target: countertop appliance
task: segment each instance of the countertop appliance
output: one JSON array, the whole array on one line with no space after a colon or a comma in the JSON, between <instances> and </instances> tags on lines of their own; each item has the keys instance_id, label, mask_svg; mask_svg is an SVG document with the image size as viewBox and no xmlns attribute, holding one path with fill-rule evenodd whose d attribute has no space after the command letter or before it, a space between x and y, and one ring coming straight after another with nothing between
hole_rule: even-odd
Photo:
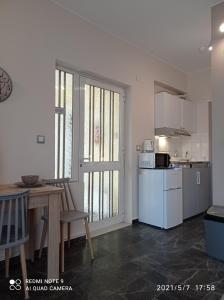
<instances>
[{"instance_id":1,"label":"countertop appliance","mask_svg":"<svg viewBox=\"0 0 224 300\"><path fill-rule=\"evenodd\" d=\"M152 153L143 152L139 153L139 168L155 168L155 153Z\"/></svg>"},{"instance_id":2,"label":"countertop appliance","mask_svg":"<svg viewBox=\"0 0 224 300\"><path fill-rule=\"evenodd\" d=\"M139 221L148 224L156 226L162 228L166 229L174 227L182 223L183 221L183 211L182 188L182 169L145 169L139 169Z\"/></svg>"},{"instance_id":3,"label":"countertop appliance","mask_svg":"<svg viewBox=\"0 0 224 300\"><path fill-rule=\"evenodd\" d=\"M150 139L147 139L143 141L142 146L142 152L153 152L154 150L154 141Z\"/></svg>"},{"instance_id":4,"label":"countertop appliance","mask_svg":"<svg viewBox=\"0 0 224 300\"><path fill-rule=\"evenodd\" d=\"M170 165L170 158L171 158L169 154L165 153L155 153L155 162L156 168L168 168Z\"/></svg>"},{"instance_id":5,"label":"countertop appliance","mask_svg":"<svg viewBox=\"0 0 224 300\"><path fill-rule=\"evenodd\" d=\"M139 153L139 168L169 168L170 164L170 158L169 154L165 153L154 153L146 152L143 152Z\"/></svg>"}]
</instances>

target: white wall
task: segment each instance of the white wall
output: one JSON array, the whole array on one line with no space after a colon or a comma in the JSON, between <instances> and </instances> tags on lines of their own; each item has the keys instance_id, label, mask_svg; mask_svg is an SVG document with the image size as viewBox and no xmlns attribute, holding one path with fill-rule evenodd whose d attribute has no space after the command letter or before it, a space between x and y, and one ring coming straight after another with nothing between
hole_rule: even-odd
<instances>
[{"instance_id":1,"label":"white wall","mask_svg":"<svg viewBox=\"0 0 224 300\"><path fill-rule=\"evenodd\" d=\"M194 102L207 101L212 101L211 90L211 72L210 68L209 68L201 70L190 73L187 74L187 90L189 99Z\"/></svg>"},{"instance_id":2,"label":"white wall","mask_svg":"<svg viewBox=\"0 0 224 300\"><path fill-rule=\"evenodd\" d=\"M219 27L222 22L224 22L224 2L212 8L212 34L213 46L211 66L212 78L212 94L213 104L212 127L212 145L213 167L213 204L224 206L223 179L224 175L224 160L223 156L224 150L224 122L223 118L224 114L224 80L223 82L224 74L224 36L219 31Z\"/></svg>"},{"instance_id":3,"label":"white wall","mask_svg":"<svg viewBox=\"0 0 224 300\"><path fill-rule=\"evenodd\" d=\"M90 72L117 82L128 87L126 134L127 142L126 172L127 176L126 186L127 190L126 195L127 202L126 209L127 219L138 218L137 199L137 153L135 149L135 144L141 144L143 139L153 137L154 123L154 79L185 91L187 87L187 78L185 74L163 63L152 58L146 54L120 40L100 31L84 21L46 0L22 0L18 1L8 0L0 0L0 35L1 39L0 56L0 65L11 75L14 86L13 94L8 101L0 104L0 182L17 182L22 174L33 173L39 174L44 177L52 177L54 173L54 73L56 60L63 61L67 65L82 71ZM42 134L46 136L46 145L39 145L35 142L37 134Z\"/></svg>"}]
</instances>

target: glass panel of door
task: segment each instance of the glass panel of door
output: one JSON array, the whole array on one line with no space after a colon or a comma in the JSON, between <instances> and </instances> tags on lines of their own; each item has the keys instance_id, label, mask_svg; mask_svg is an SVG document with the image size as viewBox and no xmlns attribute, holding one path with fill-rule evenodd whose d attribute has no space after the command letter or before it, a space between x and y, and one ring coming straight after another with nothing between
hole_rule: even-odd
<instances>
[{"instance_id":1,"label":"glass panel of door","mask_svg":"<svg viewBox=\"0 0 224 300\"><path fill-rule=\"evenodd\" d=\"M123 166L123 158L121 146L121 127L122 123L121 96L119 92L90 83L84 83L83 102L83 154L82 169L84 185L84 209L89 215L89 222L99 221L112 218L118 216L120 212L121 190L121 173Z\"/></svg>"}]
</instances>

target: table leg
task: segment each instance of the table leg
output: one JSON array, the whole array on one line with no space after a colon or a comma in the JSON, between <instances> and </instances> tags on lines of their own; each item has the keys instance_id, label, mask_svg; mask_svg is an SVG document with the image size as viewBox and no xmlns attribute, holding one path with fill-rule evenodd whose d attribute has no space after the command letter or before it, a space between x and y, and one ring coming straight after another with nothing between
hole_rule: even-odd
<instances>
[{"instance_id":1,"label":"table leg","mask_svg":"<svg viewBox=\"0 0 224 300\"><path fill-rule=\"evenodd\" d=\"M58 279L59 277L59 247L60 225L60 194L51 194L53 195L49 195L49 199L48 220L49 223L48 226L48 278L51 279Z\"/></svg>"},{"instance_id":2,"label":"table leg","mask_svg":"<svg viewBox=\"0 0 224 300\"><path fill-rule=\"evenodd\" d=\"M35 236L36 238L35 223L35 209L30 209L29 211L28 209L28 213L29 231L29 239L28 244L26 248L26 252L27 258L34 262L34 258L35 246L36 241Z\"/></svg>"}]
</instances>

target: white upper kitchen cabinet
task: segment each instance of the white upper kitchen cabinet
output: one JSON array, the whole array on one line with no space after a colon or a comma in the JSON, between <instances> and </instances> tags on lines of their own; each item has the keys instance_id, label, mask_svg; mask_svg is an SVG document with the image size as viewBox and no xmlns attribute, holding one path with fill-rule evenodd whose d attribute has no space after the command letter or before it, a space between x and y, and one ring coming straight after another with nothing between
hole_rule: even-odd
<instances>
[{"instance_id":1,"label":"white upper kitchen cabinet","mask_svg":"<svg viewBox=\"0 0 224 300\"><path fill-rule=\"evenodd\" d=\"M181 127L191 133L197 132L196 131L196 106L193 102L186 100L182 100L181 98Z\"/></svg>"},{"instance_id":2,"label":"white upper kitchen cabinet","mask_svg":"<svg viewBox=\"0 0 224 300\"><path fill-rule=\"evenodd\" d=\"M166 127L170 128L179 129L181 128L181 99L178 98L178 96L172 95L166 92L162 92L160 93L155 95L155 128L159 128Z\"/></svg>"}]
</instances>

